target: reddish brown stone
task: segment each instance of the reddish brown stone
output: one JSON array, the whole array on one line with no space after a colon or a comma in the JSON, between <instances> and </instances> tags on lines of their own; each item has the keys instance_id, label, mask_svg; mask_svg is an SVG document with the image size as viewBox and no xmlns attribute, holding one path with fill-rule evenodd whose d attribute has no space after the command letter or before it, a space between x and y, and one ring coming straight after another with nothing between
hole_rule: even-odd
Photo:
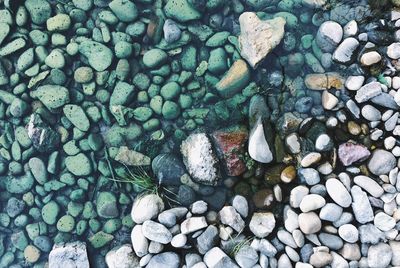
<instances>
[{"instance_id":1,"label":"reddish brown stone","mask_svg":"<svg viewBox=\"0 0 400 268\"><path fill-rule=\"evenodd\" d=\"M243 126L235 126L227 128L216 131L212 134L213 141L219 157L222 161L225 170L228 176L238 176L242 174L246 171L246 165L243 160L245 151L245 147L248 137L248 133L247 129Z\"/></svg>"}]
</instances>

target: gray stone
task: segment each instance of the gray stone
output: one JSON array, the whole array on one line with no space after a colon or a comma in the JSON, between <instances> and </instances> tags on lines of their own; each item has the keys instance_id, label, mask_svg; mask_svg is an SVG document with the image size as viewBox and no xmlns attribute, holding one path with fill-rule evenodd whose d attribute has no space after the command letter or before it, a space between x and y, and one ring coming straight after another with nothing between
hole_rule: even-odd
<instances>
[{"instance_id":1,"label":"gray stone","mask_svg":"<svg viewBox=\"0 0 400 268\"><path fill-rule=\"evenodd\" d=\"M366 193L358 186L354 185L351 189L351 194L353 199L352 206L353 212L356 219L359 223L364 224L373 220L374 216L372 208Z\"/></svg>"},{"instance_id":2,"label":"gray stone","mask_svg":"<svg viewBox=\"0 0 400 268\"><path fill-rule=\"evenodd\" d=\"M49 255L49 267L56 268L60 268L71 267L72 263L74 267L85 268L90 268L86 249L86 245L84 242L76 241L71 243L59 244L55 244Z\"/></svg>"},{"instance_id":3,"label":"gray stone","mask_svg":"<svg viewBox=\"0 0 400 268\"><path fill-rule=\"evenodd\" d=\"M340 206L345 208L350 206L352 201L350 194L345 187L338 179L333 178L326 180L326 189L330 197Z\"/></svg>"},{"instance_id":4,"label":"gray stone","mask_svg":"<svg viewBox=\"0 0 400 268\"><path fill-rule=\"evenodd\" d=\"M334 203L327 203L326 205L322 207L320 211L319 216L322 220L333 222L337 221L341 216L343 211L343 208L340 206Z\"/></svg>"},{"instance_id":5,"label":"gray stone","mask_svg":"<svg viewBox=\"0 0 400 268\"><path fill-rule=\"evenodd\" d=\"M344 240L349 243L354 243L358 241L358 238L359 234L357 229L354 225L350 224L343 224L345 225L340 226L338 232L340 237Z\"/></svg>"},{"instance_id":6,"label":"gray stone","mask_svg":"<svg viewBox=\"0 0 400 268\"><path fill-rule=\"evenodd\" d=\"M368 167L371 172L375 175L384 175L389 173L396 165L396 159L393 154L387 151L380 149L376 149L378 150L373 151L372 156L368 163Z\"/></svg>"},{"instance_id":7,"label":"gray stone","mask_svg":"<svg viewBox=\"0 0 400 268\"><path fill-rule=\"evenodd\" d=\"M206 228L208 224L207 223L205 218L204 216L202 217L192 217L187 219L181 223L181 231L183 234L187 234L195 232L202 229Z\"/></svg>"},{"instance_id":8,"label":"gray stone","mask_svg":"<svg viewBox=\"0 0 400 268\"><path fill-rule=\"evenodd\" d=\"M274 230L276 221L274 215L270 212L256 212L258 213L254 213L249 224L249 227L252 233L256 236L260 238L263 238L267 236Z\"/></svg>"},{"instance_id":9,"label":"gray stone","mask_svg":"<svg viewBox=\"0 0 400 268\"><path fill-rule=\"evenodd\" d=\"M155 222L151 220L148 220L143 223L142 230L143 235L148 239L162 244L166 244L170 243L172 239L172 235L171 233L166 227L159 223Z\"/></svg>"},{"instance_id":10,"label":"gray stone","mask_svg":"<svg viewBox=\"0 0 400 268\"><path fill-rule=\"evenodd\" d=\"M320 25L319 29L316 36L316 42L323 52L333 52L338 45L342 39L343 35L343 30L341 26L337 22L331 21L326 21Z\"/></svg>"},{"instance_id":11,"label":"gray stone","mask_svg":"<svg viewBox=\"0 0 400 268\"><path fill-rule=\"evenodd\" d=\"M384 243L380 243L376 245L371 245L368 250L368 267L375 268L383 268L388 267L391 261L393 253L391 247L387 244Z\"/></svg>"},{"instance_id":12,"label":"gray stone","mask_svg":"<svg viewBox=\"0 0 400 268\"><path fill-rule=\"evenodd\" d=\"M336 60L335 61L343 64L347 64L351 63L354 59L356 55L356 53L355 53L359 46L359 43L357 39L352 37L351 37L344 39L342 43L338 46L333 54L333 60Z\"/></svg>"},{"instance_id":13,"label":"gray stone","mask_svg":"<svg viewBox=\"0 0 400 268\"><path fill-rule=\"evenodd\" d=\"M315 185L319 183L320 181L320 177L318 171L312 168L301 168L298 170L298 174L301 180L305 182L308 185Z\"/></svg>"},{"instance_id":14,"label":"gray stone","mask_svg":"<svg viewBox=\"0 0 400 268\"><path fill-rule=\"evenodd\" d=\"M201 200L199 200L192 204L190 209L193 214L204 214L207 210L208 206L207 203Z\"/></svg>"},{"instance_id":15,"label":"gray stone","mask_svg":"<svg viewBox=\"0 0 400 268\"><path fill-rule=\"evenodd\" d=\"M172 20L171 19L167 19L164 24L163 28L164 34L164 39L165 39L167 43L173 43L181 38L181 31L177 24Z\"/></svg>"},{"instance_id":16,"label":"gray stone","mask_svg":"<svg viewBox=\"0 0 400 268\"><path fill-rule=\"evenodd\" d=\"M221 268L226 267L235 268L239 268L232 260L232 259L219 248L218 247L214 247L206 253L203 260L207 267L212 268Z\"/></svg>"},{"instance_id":17,"label":"gray stone","mask_svg":"<svg viewBox=\"0 0 400 268\"><path fill-rule=\"evenodd\" d=\"M374 221L374 225L379 229L382 231L388 231L395 227L396 223L396 220L392 217L383 212L378 212L375 216Z\"/></svg>"},{"instance_id":18,"label":"gray stone","mask_svg":"<svg viewBox=\"0 0 400 268\"><path fill-rule=\"evenodd\" d=\"M305 213L301 213L299 216L299 226L301 231L305 234L312 234L318 232L321 228L321 221L317 214L314 212L309 212Z\"/></svg>"},{"instance_id":19,"label":"gray stone","mask_svg":"<svg viewBox=\"0 0 400 268\"><path fill-rule=\"evenodd\" d=\"M140 224L146 221L147 220L154 219L158 214L164 210L164 203L161 198L157 195L153 194L149 194L142 197L137 198L134 203L132 208L131 215L132 219L135 223Z\"/></svg>"},{"instance_id":20,"label":"gray stone","mask_svg":"<svg viewBox=\"0 0 400 268\"><path fill-rule=\"evenodd\" d=\"M25 208L25 202L14 197L11 197L7 202L6 211L9 217L13 218L20 214Z\"/></svg>"},{"instance_id":21,"label":"gray stone","mask_svg":"<svg viewBox=\"0 0 400 268\"><path fill-rule=\"evenodd\" d=\"M384 240L385 238L385 234L372 224L365 224L363 225L362 225L358 228L359 234L360 239L361 243L373 244L377 244L380 240Z\"/></svg>"},{"instance_id":22,"label":"gray stone","mask_svg":"<svg viewBox=\"0 0 400 268\"><path fill-rule=\"evenodd\" d=\"M106 254L105 259L108 268L127 268L138 267L139 265L139 259L135 254L130 245L123 245L121 246L113 249Z\"/></svg>"},{"instance_id":23,"label":"gray stone","mask_svg":"<svg viewBox=\"0 0 400 268\"><path fill-rule=\"evenodd\" d=\"M150 260L146 267L149 268L158 268L162 267L175 268L179 268L180 262L180 260L179 255L173 252L163 252L165 253L158 254L153 256Z\"/></svg>"},{"instance_id":24,"label":"gray stone","mask_svg":"<svg viewBox=\"0 0 400 268\"><path fill-rule=\"evenodd\" d=\"M132 245L136 255L139 257L142 257L148 254L149 246L149 242L147 238L143 235L142 229L142 225L135 225L131 233L131 239Z\"/></svg>"},{"instance_id":25,"label":"gray stone","mask_svg":"<svg viewBox=\"0 0 400 268\"><path fill-rule=\"evenodd\" d=\"M219 218L222 224L228 225L229 226L233 228L236 232L241 233L245 226L245 223L238 212L236 211L234 207L230 206L225 206L219 213Z\"/></svg>"},{"instance_id":26,"label":"gray stone","mask_svg":"<svg viewBox=\"0 0 400 268\"><path fill-rule=\"evenodd\" d=\"M334 250L338 250L343 247L343 242L341 238L335 235L326 233L320 233L318 236L318 237L322 244L328 247L329 249Z\"/></svg>"},{"instance_id":27,"label":"gray stone","mask_svg":"<svg viewBox=\"0 0 400 268\"><path fill-rule=\"evenodd\" d=\"M354 183L361 187L364 190L374 197L378 198L382 196L384 194L384 190L383 189L376 181L371 178L370 178L366 176L360 175L355 177L354 176L353 182L354 180Z\"/></svg>"},{"instance_id":28,"label":"gray stone","mask_svg":"<svg viewBox=\"0 0 400 268\"><path fill-rule=\"evenodd\" d=\"M355 96L355 100L359 103L361 103L365 102L378 95L382 93L382 91L381 84L378 82L371 82L361 87L357 92Z\"/></svg>"},{"instance_id":29,"label":"gray stone","mask_svg":"<svg viewBox=\"0 0 400 268\"><path fill-rule=\"evenodd\" d=\"M197 247L200 254L205 254L218 243L219 235L218 228L212 225L210 225L204 231L197 239Z\"/></svg>"},{"instance_id":30,"label":"gray stone","mask_svg":"<svg viewBox=\"0 0 400 268\"><path fill-rule=\"evenodd\" d=\"M232 201L232 205L239 214L244 218L246 218L248 215L248 209L249 211L248 204L246 198L240 195L236 195L233 199Z\"/></svg>"},{"instance_id":31,"label":"gray stone","mask_svg":"<svg viewBox=\"0 0 400 268\"><path fill-rule=\"evenodd\" d=\"M255 266L253 265L256 265L259 259L258 254L251 246L246 245L242 247L241 247L234 257L236 262L238 263L240 267L245 268L251 268Z\"/></svg>"}]
</instances>

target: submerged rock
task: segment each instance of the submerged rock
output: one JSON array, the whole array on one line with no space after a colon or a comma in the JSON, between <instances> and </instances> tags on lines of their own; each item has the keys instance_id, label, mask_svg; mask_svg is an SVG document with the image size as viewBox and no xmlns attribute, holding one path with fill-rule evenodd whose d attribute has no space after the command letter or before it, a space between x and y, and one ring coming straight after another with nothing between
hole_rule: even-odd
<instances>
[{"instance_id":1,"label":"submerged rock","mask_svg":"<svg viewBox=\"0 0 400 268\"><path fill-rule=\"evenodd\" d=\"M249 82L250 78L250 72L248 66L244 60L240 59L235 61L230 68L225 74L221 80L217 83L215 87L220 95L225 98L228 98L233 96L243 89Z\"/></svg>"},{"instance_id":2,"label":"submerged rock","mask_svg":"<svg viewBox=\"0 0 400 268\"><path fill-rule=\"evenodd\" d=\"M286 21L283 17L277 17L271 20L261 21L254 12L245 12L240 15L239 20L241 32L239 39L241 51L241 56L255 69L260 62L280 43L285 33L284 28Z\"/></svg>"},{"instance_id":3,"label":"submerged rock","mask_svg":"<svg viewBox=\"0 0 400 268\"><path fill-rule=\"evenodd\" d=\"M243 126L235 126L219 130L212 133L212 136L216 150L221 159L223 159L223 164L225 169L228 176L238 176L245 172L246 168L246 163L244 163L243 159L245 144L248 137L248 133L247 129Z\"/></svg>"},{"instance_id":4,"label":"submerged rock","mask_svg":"<svg viewBox=\"0 0 400 268\"><path fill-rule=\"evenodd\" d=\"M209 139L205 133L199 133L197 134L191 134L187 139L182 142L181 147L181 152L183 156L183 161L189 173L194 180L200 183L208 185L216 185L218 181L219 175L217 167L218 167L218 160L215 155L212 149L211 143Z\"/></svg>"},{"instance_id":5,"label":"submerged rock","mask_svg":"<svg viewBox=\"0 0 400 268\"><path fill-rule=\"evenodd\" d=\"M267 141L265 136L264 129L261 119L260 117L250 133L248 148L248 151L251 158L259 162L264 163L270 163L273 159L273 154Z\"/></svg>"},{"instance_id":6,"label":"submerged rock","mask_svg":"<svg viewBox=\"0 0 400 268\"><path fill-rule=\"evenodd\" d=\"M60 268L70 267L72 263L74 267L85 268L90 268L86 248L86 244L82 242L77 241L75 242L57 245L55 245L49 255L49 267Z\"/></svg>"}]
</instances>

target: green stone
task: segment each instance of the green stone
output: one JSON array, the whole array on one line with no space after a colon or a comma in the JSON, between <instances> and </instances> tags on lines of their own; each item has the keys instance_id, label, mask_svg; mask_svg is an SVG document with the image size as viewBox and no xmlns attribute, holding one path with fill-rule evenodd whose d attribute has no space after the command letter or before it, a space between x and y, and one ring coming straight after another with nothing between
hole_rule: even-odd
<instances>
[{"instance_id":1,"label":"green stone","mask_svg":"<svg viewBox=\"0 0 400 268\"><path fill-rule=\"evenodd\" d=\"M134 90L134 86L129 84L125 82L118 82L114 89L110 99L110 106L119 105L124 105L130 101L133 97L135 92Z\"/></svg>"},{"instance_id":2,"label":"green stone","mask_svg":"<svg viewBox=\"0 0 400 268\"><path fill-rule=\"evenodd\" d=\"M220 95L224 97L231 97L243 89L248 83L250 79L250 72L247 63L243 60L236 60L233 64L228 71L219 82L215 86Z\"/></svg>"},{"instance_id":3,"label":"green stone","mask_svg":"<svg viewBox=\"0 0 400 268\"><path fill-rule=\"evenodd\" d=\"M22 231L18 231L20 232L13 233L11 236L11 243L18 249L22 251L28 246L28 240L24 232Z\"/></svg>"},{"instance_id":4,"label":"green stone","mask_svg":"<svg viewBox=\"0 0 400 268\"><path fill-rule=\"evenodd\" d=\"M132 2L128 0L113 0L109 5L110 8L120 21L125 22L131 22L135 20L138 16L138 10L135 4Z\"/></svg>"},{"instance_id":5,"label":"green stone","mask_svg":"<svg viewBox=\"0 0 400 268\"><path fill-rule=\"evenodd\" d=\"M165 6L164 8L165 14L166 16L176 20L180 22L185 22L193 20L200 19L202 15L202 14L191 6L187 1L188 0L169 0Z\"/></svg>"},{"instance_id":6,"label":"green stone","mask_svg":"<svg viewBox=\"0 0 400 268\"><path fill-rule=\"evenodd\" d=\"M28 0L26 1L25 2L25 6L27 10L30 15L32 22L39 25L45 23L47 20L51 15L51 7L49 3L45 0Z\"/></svg>"},{"instance_id":7,"label":"green stone","mask_svg":"<svg viewBox=\"0 0 400 268\"><path fill-rule=\"evenodd\" d=\"M171 100L175 98L180 94L181 90L181 88L179 84L175 82L169 82L162 87L160 91L161 96L166 100Z\"/></svg>"},{"instance_id":8,"label":"green stone","mask_svg":"<svg viewBox=\"0 0 400 268\"><path fill-rule=\"evenodd\" d=\"M227 62L227 56L225 50L221 48L216 48L210 52L210 56L208 62L208 70L214 74L219 74L223 73L228 69Z\"/></svg>"},{"instance_id":9,"label":"green stone","mask_svg":"<svg viewBox=\"0 0 400 268\"><path fill-rule=\"evenodd\" d=\"M88 131L90 127L90 123L88 118L87 118L86 114L80 106L72 104L68 104L64 106L63 110L64 114L70 121L73 125L79 129L84 132Z\"/></svg>"},{"instance_id":10,"label":"green stone","mask_svg":"<svg viewBox=\"0 0 400 268\"><path fill-rule=\"evenodd\" d=\"M38 183L42 185L48 180L48 176L45 164L42 160L36 157L32 158L28 162L31 172Z\"/></svg>"},{"instance_id":11,"label":"green stone","mask_svg":"<svg viewBox=\"0 0 400 268\"><path fill-rule=\"evenodd\" d=\"M162 114L165 119L169 120L176 119L180 114L180 109L178 105L174 102L170 101L166 101L163 106L162 109Z\"/></svg>"},{"instance_id":12,"label":"green stone","mask_svg":"<svg viewBox=\"0 0 400 268\"><path fill-rule=\"evenodd\" d=\"M122 224L121 220L119 219L109 219L111 220L107 220L103 227L103 230L105 233L112 234L119 230L121 228Z\"/></svg>"},{"instance_id":13,"label":"green stone","mask_svg":"<svg viewBox=\"0 0 400 268\"><path fill-rule=\"evenodd\" d=\"M205 45L209 47L218 47L223 46L226 42L229 36L230 36L230 32L226 31L224 31L216 33L210 37L207 41Z\"/></svg>"},{"instance_id":14,"label":"green stone","mask_svg":"<svg viewBox=\"0 0 400 268\"><path fill-rule=\"evenodd\" d=\"M6 188L8 192L16 194L22 194L27 192L31 190L34 184L34 177L29 173L22 176L18 177L11 176L13 177L8 177L6 181Z\"/></svg>"},{"instance_id":15,"label":"green stone","mask_svg":"<svg viewBox=\"0 0 400 268\"><path fill-rule=\"evenodd\" d=\"M82 212L82 217L85 219L90 219L96 217L97 214L96 213L94 209L93 203L92 203L88 201L84 204L84 208Z\"/></svg>"},{"instance_id":16,"label":"green stone","mask_svg":"<svg viewBox=\"0 0 400 268\"><path fill-rule=\"evenodd\" d=\"M108 234L102 231L100 231L93 235L94 236L89 237L89 241L92 246L97 249L98 248L100 248L111 242L114 238L114 236L110 234Z\"/></svg>"},{"instance_id":17,"label":"green stone","mask_svg":"<svg viewBox=\"0 0 400 268\"><path fill-rule=\"evenodd\" d=\"M127 58L132 54L133 48L131 44L125 41L121 41L117 43L116 43L114 48L115 54L116 57L120 59Z\"/></svg>"},{"instance_id":18,"label":"green stone","mask_svg":"<svg viewBox=\"0 0 400 268\"><path fill-rule=\"evenodd\" d=\"M193 46L187 46L183 51L181 55L181 59L182 69L187 71L191 71L193 72L196 70L197 66L197 49Z\"/></svg>"},{"instance_id":19,"label":"green stone","mask_svg":"<svg viewBox=\"0 0 400 268\"><path fill-rule=\"evenodd\" d=\"M118 216L119 212L117 206L117 200L114 194L110 192L100 192L98 195L96 202L96 209L99 216L105 218L114 218Z\"/></svg>"},{"instance_id":20,"label":"green stone","mask_svg":"<svg viewBox=\"0 0 400 268\"><path fill-rule=\"evenodd\" d=\"M43 206L41 213L43 221L48 224L51 225L55 224L57 220L57 217L59 213L60 209L59 205L54 201L50 201L50 202Z\"/></svg>"},{"instance_id":21,"label":"green stone","mask_svg":"<svg viewBox=\"0 0 400 268\"><path fill-rule=\"evenodd\" d=\"M111 64L113 59L113 52L106 46L100 43L93 41L87 40L89 41L83 41L79 46L79 52L84 56L87 58L88 62L92 68L99 72L106 70Z\"/></svg>"},{"instance_id":22,"label":"green stone","mask_svg":"<svg viewBox=\"0 0 400 268\"><path fill-rule=\"evenodd\" d=\"M75 226L75 221L73 217L69 215L64 215L57 221L57 225L56 226L58 231L62 232L66 232L67 233L72 232Z\"/></svg>"},{"instance_id":23,"label":"green stone","mask_svg":"<svg viewBox=\"0 0 400 268\"><path fill-rule=\"evenodd\" d=\"M81 220L77 223L76 228L76 233L79 237L81 235L86 231L88 224L86 220Z\"/></svg>"},{"instance_id":24,"label":"green stone","mask_svg":"<svg viewBox=\"0 0 400 268\"><path fill-rule=\"evenodd\" d=\"M71 202L68 203L68 214L72 216L73 217L77 217L83 210L83 204L71 201Z\"/></svg>"},{"instance_id":25,"label":"green stone","mask_svg":"<svg viewBox=\"0 0 400 268\"><path fill-rule=\"evenodd\" d=\"M167 54L163 50L155 48L148 51L143 55L143 63L146 67L150 68L154 68L158 67L166 62L168 58Z\"/></svg>"},{"instance_id":26,"label":"green stone","mask_svg":"<svg viewBox=\"0 0 400 268\"><path fill-rule=\"evenodd\" d=\"M148 107L138 107L133 110L133 114L135 119L141 122L147 121L152 115L153 113L152 109Z\"/></svg>"},{"instance_id":27,"label":"green stone","mask_svg":"<svg viewBox=\"0 0 400 268\"><path fill-rule=\"evenodd\" d=\"M150 100L150 106L156 114L161 115L162 111L163 103L163 98L161 96L157 95Z\"/></svg>"},{"instance_id":28,"label":"green stone","mask_svg":"<svg viewBox=\"0 0 400 268\"><path fill-rule=\"evenodd\" d=\"M79 155L74 156L70 156L66 157L65 162L68 171L77 176L85 176L89 175L92 171L92 165L90 160L85 154L81 153L77 154Z\"/></svg>"},{"instance_id":29,"label":"green stone","mask_svg":"<svg viewBox=\"0 0 400 268\"><path fill-rule=\"evenodd\" d=\"M47 108L52 109L56 109L61 107L67 103L69 102L69 93L68 89L62 86L56 85L45 85L37 88L37 90L31 92L31 96L35 98L38 98Z\"/></svg>"}]
</instances>

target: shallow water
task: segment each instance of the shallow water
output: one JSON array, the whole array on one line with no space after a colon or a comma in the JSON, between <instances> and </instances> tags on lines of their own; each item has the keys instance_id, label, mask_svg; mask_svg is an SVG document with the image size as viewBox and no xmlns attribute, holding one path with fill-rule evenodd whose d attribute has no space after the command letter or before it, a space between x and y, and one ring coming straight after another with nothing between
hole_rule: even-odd
<instances>
[{"instance_id":1,"label":"shallow water","mask_svg":"<svg viewBox=\"0 0 400 268\"><path fill-rule=\"evenodd\" d=\"M328 20L334 20L343 25L353 19L359 22L370 19L366 1L334 1L318 8L303 7L300 1L241 1L233 1L203 12L196 22L177 23L182 32L181 40L169 44L162 40L162 24L166 18L160 18L162 1L138 1L139 16L128 22L113 22L114 18L100 18L99 12L109 9L107 0L97 1L87 11L74 7L75 1L51 1L51 15L58 13L69 14L73 19L70 27L48 36L52 41L32 38L28 33L37 28L48 34L45 24L32 25L29 19L17 21L17 15L30 17L28 11L21 11L21 1L0 1L0 22L7 24L9 13L13 22L1 45L0 49L20 36L28 41L21 50L1 56L0 78L7 76L9 80L0 86L0 201L0 267L44 267L49 249L55 243L76 240L86 241L94 267L105 267L103 255L112 247L130 242L131 227L130 210L135 196L142 192L141 184L131 181L140 176L143 180L154 179L147 188L160 191L171 205L181 204L188 205L196 199L206 200L213 209L218 211L233 194L242 194L250 200L262 190L269 189L271 196L280 174L282 163L295 162L284 148L285 125L284 114L292 113L295 118L326 119L327 114L321 104L321 91L308 89L304 82L307 75L316 73L337 72L344 77L361 73L356 66L343 67L332 62L330 55L324 54L313 40L321 24ZM155 174L149 163L142 169L132 166L127 168L114 159L122 146L143 154L152 160L161 153L174 153L181 162L180 144L192 133L204 132L210 135L223 127L243 125L248 133L254 124L254 118L249 118L250 100L255 94L266 101L268 109L263 115L266 136L274 154L273 162L265 165L257 163L244 152L241 159L248 169L239 176L227 176L223 167L216 186L200 185L200 189L182 189L180 179L164 180ZM240 30L238 16L245 11L258 11L257 15L264 20L283 16L286 20L284 38L255 70L250 68L250 81L246 87L228 98L219 95L214 86L240 56L236 46ZM74 75L76 68L86 66L96 69L82 50L67 44L85 42L87 37L108 45L114 55L111 64L86 81L79 83ZM65 87L69 93L69 100L51 110L52 100L44 100L48 93L31 94L43 85L57 85ZM216 48L223 49L226 59L221 70L210 72L198 67L209 60L210 51ZM162 48L169 56L156 68L143 66L143 54L154 47ZM160 106L152 108L151 99L160 94L174 102L173 115L167 115ZM133 93L125 94L124 89L113 97L119 110L112 111L109 99L120 80L134 86ZM224 41L212 47L205 42L216 32L228 32ZM129 54L115 57L118 40L133 45ZM35 56L22 68L17 66L27 48L35 48ZM171 97L168 89L163 94L161 88L168 82L178 82L179 92ZM94 235L111 228L103 247L92 241ZM27 244L40 248L40 257L23 255ZM28 134L32 114L37 114L43 122L33 124L38 134ZM43 206L56 202L55 208L50 209L53 219L43 219ZM82 108L69 117L62 107L71 103ZM344 102L350 98L345 90L332 90L333 94ZM46 56L51 50L61 48L62 59L57 55L46 61ZM267 207L279 215L282 209L281 205L272 202ZM40 72L45 76L31 88L28 83ZM172 160L170 167L178 169L183 165ZM85 116L89 117L90 128L85 129L86 122L81 122ZM196 23L206 25L208 29L196 30ZM25 101L26 106L14 102L15 97ZM314 123L315 133L319 133L322 127ZM260 7L251 6L252 2L266 4ZM105 208L100 207L102 197L106 200ZM191 36L191 41L185 41L185 36ZM113 30L114 35L105 41ZM128 53L121 48L120 54ZM143 106L144 110L133 110ZM74 158L82 153L84 157Z\"/></svg>"}]
</instances>

